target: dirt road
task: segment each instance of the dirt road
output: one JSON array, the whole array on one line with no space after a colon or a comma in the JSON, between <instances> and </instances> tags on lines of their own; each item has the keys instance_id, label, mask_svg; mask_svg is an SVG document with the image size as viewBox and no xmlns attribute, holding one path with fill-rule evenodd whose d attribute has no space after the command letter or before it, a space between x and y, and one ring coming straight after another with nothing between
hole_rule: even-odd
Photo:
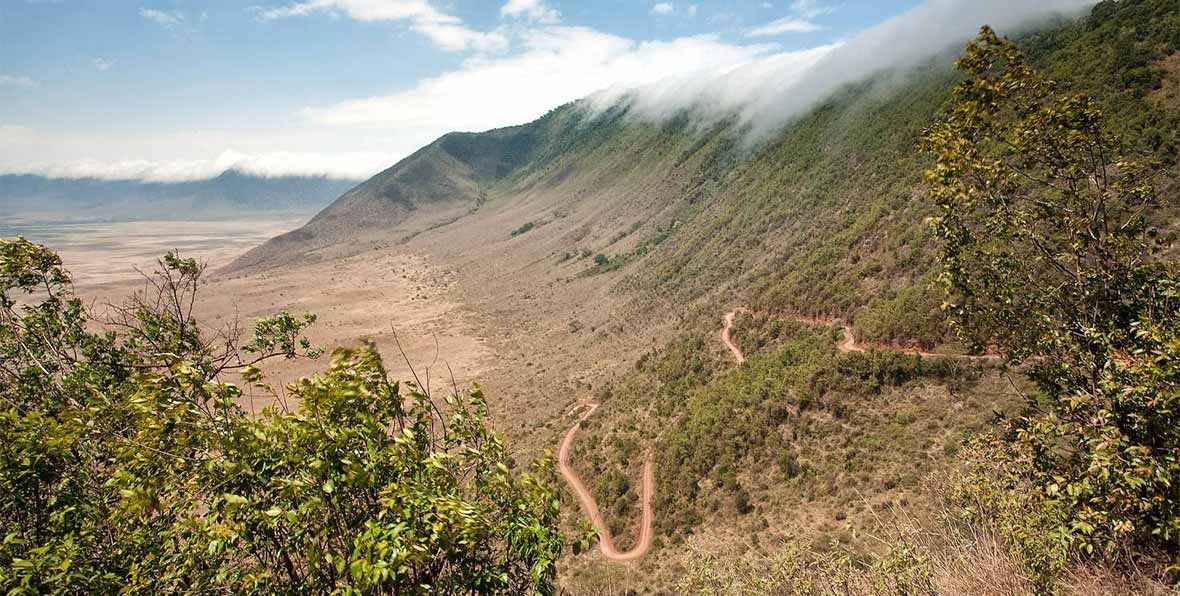
<instances>
[{"instance_id":1,"label":"dirt road","mask_svg":"<svg viewBox=\"0 0 1180 596\"><path fill-rule=\"evenodd\" d=\"M721 339L724 344L732 353L738 365L744 364L745 357L740 349L732 340L731 335L731 331L736 315L746 310L738 309L728 313L724 316L723 325L721 332Z\"/></svg>"},{"instance_id":2,"label":"dirt road","mask_svg":"<svg viewBox=\"0 0 1180 596\"><path fill-rule=\"evenodd\" d=\"M850 326L846 325L842 325L842 328L844 339L838 346L838 350L843 353L858 352L863 352L865 351L864 347L858 344Z\"/></svg>"},{"instance_id":3,"label":"dirt road","mask_svg":"<svg viewBox=\"0 0 1180 596\"><path fill-rule=\"evenodd\" d=\"M558 456L559 471L569 484L585 512L598 532L600 550L606 559L614 561L625 562L638 560L647 554L652 545L654 516L653 501L655 488L652 451L645 452L642 479L641 506L642 510L640 535L635 545L627 551L619 551L593 496L569 464L569 453L573 440L582 423L600 406L596 403L588 403L586 411L565 435L560 445Z\"/></svg>"},{"instance_id":4,"label":"dirt road","mask_svg":"<svg viewBox=\"0 0 1180 596\"><path fill-rule=\"evenodd\" d=\"M786 317L786 319L800 322L811 325L830 325L834 323L840 323L844 339L836 346L841 353L866 352L866 346L858 342L854 334L851 326L837 319L819 319L803 317ZM733 354L735 359L739 365L745 362L745 356L732 340L731 331L736 315L749 312L743 307L730 312L725 315L721 336L722 341ZM888 346L880 346L887 349L892 349L924 358L951 358L974 361L994 361L1001 360L1000 356L992 354L982 355L964 355L927 352Z\"/></svg>"},{"instance_id":5,"label":"dirt road","mask_svg":"<svg viewBox=\"0 0 1180 596\"><path fill-rule=\"evenodd\" d=\"M655 489L652 451L645 451L642 478L641 511L640 533L635 545L627 551L619 551L591 492L573 469L569 461L571 447L574 439L583 422L597 410L600 404L591 402L577 406L570 413L582 408L587 409L563 437L558 452L558 467L585 512L598 532L600 550L605 558L613 561L626 562L638 560L648 553L652 545L654 514L653 501ZM731 333L737 314L749 311L739 308L724 315L720 339L732 354L736 363L741 366L745 361L745 355L732 339ZM841 323L844 339L838 346L839 352L864 352L866 348L858 343L850 326ZM991 356L956 356L916 352L920 357L952 357L972 359L995 358ZM816 320L799 318L802 322L816 324Z\"/></svg>"}]
</instances>

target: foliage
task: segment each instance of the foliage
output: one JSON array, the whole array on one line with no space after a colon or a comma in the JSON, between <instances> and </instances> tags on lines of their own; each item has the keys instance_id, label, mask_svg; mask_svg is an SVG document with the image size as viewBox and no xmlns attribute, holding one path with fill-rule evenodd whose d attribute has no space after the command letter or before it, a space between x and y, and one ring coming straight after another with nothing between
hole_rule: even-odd
<instances>
[{"instance_id":1,"label":"foliage","mask_svg":"<svg viewBox=\"0 0 1180 596\"><path fill-rule=\"evenodd\" d=\"M626 265L634 258L635 254L630 253L609 257L603 253L594 254L593 265L582 271L578 275L578 277L587 277L595 275L607 273L620 269Z\"/></svg>"},{"instance_id":2,"label":"foliage","mask_svg":"<svg viewBox=\"0 0 1180 596\"><path fill-rule=\"evenodd\" d=\"M631 268L643 288L673 304L707 294L714 287L735 289L741 302L756 310L841 318L858 326L858 337L918 342L933 347L954 337L938 324L939 311L928 310L930 295L915 295L938 270L936 245L922 222L936 212L932 204L919 198L925 193L919 173L928 166L928 158L916 149L924 131L947 101L959 77L949 66L955 57L948 52L898 77L886 76L850 86L798 117L752 154L739 155L731 171L722 171L718 191L699 197L692 183L666 191L685 203L660 204L661 215L674 209L680 224L670 239L649 253L654 257ZM1107 123L1137 151L1151 152L1172 165L1180 132L1180 105L1159 105L1149 84L1130 89L1124 81L1137 79L1136 68L1152 72L1151 78L1177 79L1179 70L1163 75L1158 61L1180 48L1180 16L1174 0L1123 0L1099 3L1092 15L1058 21L1020 36L1018 42L1032 51L1033 63L1051 73L1064 88L1088 91L1107 116ZM905 310L890 302L908 288L916 289L908 296L921 311ZM723 132L714 133L702 153L722 150ZM694 174L677 168L666 176L680 182ZM1157 222L1172 224L1175 210L1157 214ZM689 205L708 205L695 212Z\"/></svg>"},{"instance_id":3,"label":"foliage","mask_svg":"<svg viewBox=\"0 0 1180 596\"><path fill-rule=\"evenodd\" d=\"M535 223L530 221L523 224L519 227L515 229L510 233L511 237L515 237L526 233L532 230L538 226Z\"/></svg>"},{"instance_id":4,"label":"foliage","mask_svg":"<svg viewBox=\"0 0 1180 596\"><path fill-rule=\"evenodd\" d=\"M792 541L770 555L755 553L728 562L711 554L697 553L677 587L679 593L706 596L734 595L751 596L767 594L825 595L864 594L884 595L905 594L911 595L936 593L928 563L915 549L902 544L875 558L867 565L858 564L847 553L837 550L814 552Z\"/></svg>"},{"instance_id":5,"label":"foliage","mask_svg":"<svg viewBox=\"0 0 1180 596\"><path fill-rule=\"evenodd\" d=\"M269 391L256 364L268 359L315 355L302 333L314 319L283 314L257 322L250 342L239 346L235 329L208 335L192 315L202 268L196 261L168 254L144 291L97 322L73 292L59 258L43 247L21 240L0 242L0 528L0 587L5 593L224 592L552 593L562 538L557 532L558 502L548 459L526 472L517 471L501 440L487 429L484 399L478 389L438 404L412 384L392 383L373 347L336 351L326 373L290 385L299 410L272 407L255 416L239 407L244 392L225 378L234 373L260 391Z\"/></svg>"},{"instance_id":6,"label":"foliage","mask_svg":"<svg viewBox=\"0 0 1180 596\"><path fill-rule=\"evenodd\" d=\"M969 78L955 89L955 104L925 136L925 147L938 159L927 175L939 214L932 225L942 244L943 280L949 292L948 312L962 337L977 347L991 342L1012 362L1032 361L1031 377L1039 387L1026 417L1014 423L1011 463L1028 476L1034 495L1050 507L1063 509L1056 538L1076 552L1114 554L1125 544L1155 542L1175 551L1180 547L1180 401L1176 373L1180 352L1176 268L1152 259L1161 250L1147 216L1157 204L1150 167L1126 157L1121 141L1107 132L1100 106L1085 94L1058 94L1056 85L1029 66L1019 48L985 28L957 64Z\"/></svg>"},{"instance_id":7,"label":"foliage","mask_svg":"<svg viewBox=\"0 0 1180 596\"><path fill-rule=\"evenodd\" d=\"M941 301L936 290L931 290L922 284L903 288L895 293L870 300L865 311L856 318L856 336L865 342L895 345L915 342L921 349L933 349L946 334L946 319L941 310Z\"/></svg>"},{"instance_id":8,"label":"foliage","mask_svg":"<svg viewBox=\"0 0 1180 596\"><path fill-rule=\"evenodd\" d=\"M1026 575L1043 590L1047 590L1071 560L1071 553L1067 545L1058 540L1056 530L1066 521L1063 509L1054 503L1027 498L1036 488L1026 471L1028 463L1027 454L1013 441L994 432L984 432L970 439L961 454L962 469L945 483L943 488L955 521L971 526L984 527L997 534L1003 545L1017 558Z\"/></svg>"},{"instance_id":9,"label":"foliage","mask_svg":"<svg viewBox=\"0 0 1180 596\"><path fill-rule=\"evenodd\" d=\"M937 426L928 422L929 435L916 434L907 429L907 416L940 418L953 404L924 399L919 388L927 384L970 388L980 376L978 368L949 359L929 359L887 350L842 354L836 350L836 336L798 323L740 316L734 337L745 348L747 335L762 338L762 349L747 351L748 361L736 369L728 358L721 366L710 358L706 344L701 339L684 339L641 359L635 372L614 390L612 400L638 400L660 420L675 420L674 424L657 425L656 469L663 489L657 492L658 527L669 534L690 533L712 512L721 508L741 514L768 507L763 486L787 486L816 500L822 495L842 504L861 501L855 494L858 483L887 485L900 482L917 484L938 433ZM1000 400L992 398L980 413L959 405L951 423L957 428L970 428ZM596 491L601 503L611 510L614 495ZM625 431L612 429L618 443ZM864 479L847 477L862 472ZM919 453L922 464L912 465Z\"/></svg>"}]
</instances>

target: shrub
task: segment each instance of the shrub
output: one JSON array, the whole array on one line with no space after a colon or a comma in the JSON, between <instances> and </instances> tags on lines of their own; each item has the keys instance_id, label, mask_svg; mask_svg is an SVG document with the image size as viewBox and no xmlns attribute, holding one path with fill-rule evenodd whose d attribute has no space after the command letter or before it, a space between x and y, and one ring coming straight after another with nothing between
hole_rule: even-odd
<instances>
[{"instance_id":1,"label":"shrub","mask_svg":"<svg viewBox=\"0 0 1180 596\"><path fill-rule=\"evenodd\" d=\"M0 242L0 437L0 589L6 593L217 592L554 592L555 562L563 546L549 460L518 473L501 440L486 428L486 406L478 389L437 404L414 385L391 382L375 349L337 350L326 373L291 384L298 411L273 406L254 416L238 406L243 390L225 380L231 373L267 392L256 364L268 359L316 355L301 333L315 318L282 314L256 323L252 340L241 346L233 329L209 336L191 315L203 267L169 253L144 292L100 321L103 332L76 296L56 254L22 240Z\"/></svg>"},{"instance_id":2,"label":"shrub","mask_svg":"<svg viewBox=\"0 0 1180 596\"><path fill-rule=\"evenodd\" d=\"M535 223L530 221L522 225L516 229L511 232L511 237L515 237L526 233L532 230L536 227Z\"/></svg>"}]
</instances>

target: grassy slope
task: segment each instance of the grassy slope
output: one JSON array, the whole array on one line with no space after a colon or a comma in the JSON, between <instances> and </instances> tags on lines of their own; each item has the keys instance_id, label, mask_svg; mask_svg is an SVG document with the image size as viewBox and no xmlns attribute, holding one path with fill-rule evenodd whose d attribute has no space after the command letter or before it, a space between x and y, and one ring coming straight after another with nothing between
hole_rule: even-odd
<instances>
[{"instance_id":1,"label":"grassy slope","mask_svg":"<svg viewBox=\"0 0 1180 596\"><path fill-rule=\"evenodd\" d=\"M995 372L928 362L894 354L837 355L834 334L767 319L744 318L735 335L755 354L746 367L736 369L711 345L713 328L706 325L729 299L769 311L854 318L862 338L936 345L944 341L936 291L926 288L936 267L922 221L930 213L919 182L925 160L915 149L920 133L948 99L955 76L945 67L934 66L889 89L856 86L795 123L775 144L726 175L724 188L631 276L636 285L667 296L694 299L716 284L734 289L706 300L696 321L710 333L690 333L641 361L634 372L607 390L601 419L584 440L584 477L598 478L595 490L619 530L635 519L637 452L657 433L659 533L665 541L699 543L696 533L730 556L782 535L803 536L823 546L834 540L855 549L873 546L865 533L883 530L879 512L901 503L910 515L922 517L938 506L927 476L953 463L958 443L967 434L990 423L993 410L1014 413L1022 404L1017 391ZM1161 161L1165 206L1157 216L1164 227L1175 225L1176 95L1165 96L1167 59L1180 45L1180 5L1158 0L1100 5L1091 19L1021 40L1038 63L1067 89L1091 93L1103 101L1112 129ZM658 551L642 583L675 577L685 549ZM600 571L592 565L577 572L575 581L591 585Z\"/></svg>"},{"instance_id":2,"label":"grassy slope","mask_svg":"<svg viewBox=\"0 0 1180 596\"><path fill-rule=\"evenodd\" d=\"M931 212L920 183L926 159L915 150L920 134L947 100L956 76L951 70L952 54L937 58L926 68L880 84L852 86L794 123L775 143L724 175L724 188L709 198L701 213L679 231L638 275L644 287L690 299L716 285L729 285L749 303L763 308L809 315L836 315L857 321L861 337L874 340L916 340L928 347L945 340L937 311L938 292L925 291L934 271L933 250L922 221ZM1177 139L1177 103L1154 99L1150 90L1160 85L1160 60L1176 50L1180 28L1175 0L1156 0L1099 5L1093 18L1021 40L1037 62L1066 89L1092 93L1103 102L1112 127L1142 151L1155 153L1171 173L1175 170Z\"/></svg>"},{"instance_id":3,"label":"grassy slope","mask_svg":"<svg viewBox=\"0 0 1180 596\"><path fill-rule=\"evenodd\" d=\"M700 131L683 118L656 125L631 120L623 107L590 118L577 106L566 106L529 125L474 135L450 135L411 159L430 158L423 170L397 165L367 186L412 191L408 202L382 191L344 197L322 219L365 222L389 243L416 236L416 245L459 264L476 264L469 275L503 319L519 314L519 305L497 299L565 283L586 298L565 332L574 351L645 332L656 317L675 318L685 334L661 346L598 394L604 405L578 440L575 458L616 528L625 531L635 515L638 453L654 442L658 457L660 542L715 538L714 545L751 548L749 536L777 536L792 532L864 546L874 507L905 502L919 512L932 507L924 476L951 461L959 438L988 421L993 408L1010 409L1018 403L1011 387L989 371L954 370L887 355L839 355L828 332L743 319L738 340L756 338L748 366L735 371L714 337L722 311L743 302L761 311L841 316L855 320L861 338L939 344L946 339L937 311L938 294L926 287L936 264L922 221L930 212L919 181L926 160L915 149L917 139L950 95L955 78L948 55L907 76L852 86L791 125L771 145L749 152L724 125ZM1101 4L1095 18L1023 40L1040 65L1071 88L1091 91L1104 101L1116 130L1175 169L1176 100L1152 91L1163 77L1155 64L1176 50L1180 37L1176 0L1131 0ZM481 271L465 239L474 227L497 232L477 250L500 253L534 281L502 281L494 270ZM521 401L536 416L558 415L552 386L528 382ZM659 549L641 565L641 578L674 576L680 549ZM564 372L579 388L556 395L578 400L583 381L602 387L595 370ZM549 444L567 426L563 420L528 432ZM596 301L608 295L625 297L626 306L595 315ZM427 193L415 172L426 171L444 192ZM297 245L319 232L312 226L293 235ZM1171 194L1173 175L1162 186Z\"/></svg>"}]
</instances>

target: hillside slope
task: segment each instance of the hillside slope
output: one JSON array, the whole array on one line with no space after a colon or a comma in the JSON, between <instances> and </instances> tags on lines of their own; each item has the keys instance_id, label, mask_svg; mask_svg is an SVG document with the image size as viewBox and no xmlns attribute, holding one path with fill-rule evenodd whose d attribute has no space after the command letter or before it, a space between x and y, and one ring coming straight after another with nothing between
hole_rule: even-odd
<instances>
[{"instance_id":1,"label":"hillside slope","mask_svg":"<svg viewBox=\"0 0 1180 596\"><path fill-rule=\"evenodd\" d=\"M573 103L520 128L445 137L343 197L305 227L245 256L238 268L373 249L423 253L457 274L459 300L479 315L500 365L484 382L491 394L512 396L492 405L512 440L529 452L555 446L573 421L566 413L589 400L601 405L572 448L573 467L594 493L622 549L637 533L640 454L650 447L656 457L656 533L651 557L638 565L636 586L673 579L687 556L683 544L741 551L792 535L854 549L873 548L867 534L879 527L878 510L896 506L928 515L935 506L926 477L947 467L963 438L991 423L992 412L1017 409L1020 391L987 366L934 363L891 352L841 354L839 329L783 322L787 319L843 317L863 341L950 349L937 291L929 287L936 264L924 221L932 212L920 176L928 160L916 150L918 138L947 101L956 81L952 51L909 73L885 73L844 89L793 122L768 144L750 148L728 121L703 127L684 114L658 123L633 116L626 101L603 113ZM1180 5L1174 0L1103 1L1089 17L1019 39L1038 65L1067 89L1087 91L1099 98L1115 131L1160 162L1163 208L1155 218L1175 230L1177 148L1180 144ZM743 305L758 314L740 317L734 335L749 361L737 368L717 336L722 314ZM583 588L609 572L584 559L573 574Z\"/></svg>"},{"instance_id":2,"label":"hillside slope","mask_svg":"<svg viewBox=\"0 0 1180 596\"><path fill-rule=\"evenodd\" d=\"M728 123L701 128L686 114L655 124L630 115L626 101L605 113L593 112L582 102L564 106L529 124L486 132L449 134L345 194L305 226L243 257L237 267L284 261L324 247L348 248L402 243L424 231L454 229L459 237L511 213L511 227L554 220L554 230L530 233L529 257L538 258L538 242L556 259L588 250L610 259L610 271L622 270L624 283L645 305L664 299L678 305L727 286L758 307L863 320L862 335L872 340L914 342L929 348L945 339L935 298L923 290L934 262L921 222L930 211L920 196L923 159L914 148L923 129L948 96L954 52L936 58L912 73L881 73L870 81L849 86L796 121L770 143L750 149ZM1174 1L1102 3L1087 22L1025 37L1023 42L1042 66L1070 87L1094 92L1106 103L1113 121L1143 148L1174 162L1176 141L1175 112L1149 93L1162 84L1162 59L1176 49ZM913 313L906 321L895 320L902 311ZM484 217L466 217L482 209Z\"/></svg>"},{"instance_id":3,"label":"hillside slope","mask_svg":"<svg viewBox=\"0 0 1180 596\"><path fill-rule=\"evenodd\" d=\"M366 241L373 243L400 242L425 230L450 223L480 208L487 200L489 191L525 166L551 159L557 149L551 140L570 136L571 110L567 107L555 110L545 117L532 123L480 133L449 133L345 193L300 229L279 237L243 256L230 268L240 269L266 264L282 263L305 257L308 253L325 247L344 246L354 251Z\"/></svg>"}]
</instances>

